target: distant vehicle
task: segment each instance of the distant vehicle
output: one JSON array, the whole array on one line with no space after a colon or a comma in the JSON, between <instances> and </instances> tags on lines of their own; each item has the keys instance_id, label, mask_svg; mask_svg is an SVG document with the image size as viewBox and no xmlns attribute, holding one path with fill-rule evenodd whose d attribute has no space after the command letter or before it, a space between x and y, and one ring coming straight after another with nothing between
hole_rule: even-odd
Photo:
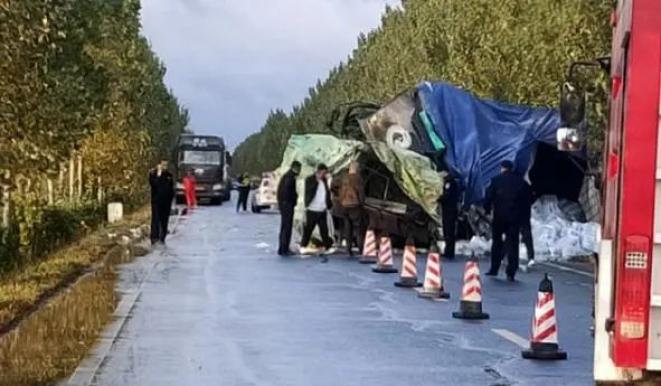
<instances>
[{"instance_id":1,"label":"distant vehicle","mask_svg":"<svg viewBox=\"0 0 661 386\"><path fill-rule=\"evenodd\" d=\"M193 171L197 181L197 194L198 200L209 200L212 205L219 205L231 198L231 188L228 170L231 161L222 138L214 136L205 136L190 134L182 134L178 139L175 151L176 169L176 197L178 203L182 203L184 199L183 178L189 170Z\"/></svg>"},{"instance_id":2,"label":"distant vehicle","mask_svg":"<svg viewBox=\"0 0 661 386\"><path fill-rule=\"evenodd\" d=\"M277 200L277 185L275 173L271 172L263 173L261 181L252 196L251 207L253 213L259 213L263 210L268 209L276 209L278 205Z\"/></svg>"}]
</instances>

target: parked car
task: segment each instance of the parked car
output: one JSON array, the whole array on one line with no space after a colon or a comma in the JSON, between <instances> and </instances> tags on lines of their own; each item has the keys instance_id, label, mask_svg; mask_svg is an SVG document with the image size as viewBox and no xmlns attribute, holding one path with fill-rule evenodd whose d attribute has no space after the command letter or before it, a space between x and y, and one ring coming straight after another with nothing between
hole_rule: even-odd
<instances>
[{"instance_id":1,"label":"parked car","mask_svg":"<svg viewBox=\"0 0 661 386\"><path fill-rule=\"evenodd\" d=\"M264 173L258 187L253 191L251 203L251 208L253 213L259 213L263 210L270 209L277 209L277 185L275 173L270 172L268 173Z\"/></svg>"}]
</instances>

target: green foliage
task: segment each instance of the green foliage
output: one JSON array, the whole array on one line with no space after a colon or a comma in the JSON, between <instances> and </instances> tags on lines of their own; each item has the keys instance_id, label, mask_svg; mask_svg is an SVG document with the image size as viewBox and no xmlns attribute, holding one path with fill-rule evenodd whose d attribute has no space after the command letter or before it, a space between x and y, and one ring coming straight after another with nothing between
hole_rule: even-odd
<instances>
[{"instance_id":1,"label":"green foliage","mask_svg":"<svg viewBox=\"0 0 661 386\"><path fill-rule=\"evenodd\" d=\"M384 102L423 80L441 80L459 85L481 96L513 103L554 106L559 99L559 90L568 64L576 60L592 59L609 53L611 33L609 25L610 2L598 0L405 0L402 8L386 8L380 27L366 35L359 35L357 46L349 58L331 71L327 79L310 89L309 96L289 114L278 111L272 113L259 133L248 137L235 151L235 168L240 172L257 173L275 168L279 163L287 138L293 133L326 131L325 123L334 107L340 104L359 100ZM602 127L605 121L605 83L602 79L591 87L593 98L599 106L592 115L593 149L600 149Z\"/></svg>"},{"instance_id":2,"label":"green foliage","mask_svg":"<svg viewBox=\"0 0 661 386\"><path fill-rule=\"evenodd\" d=\"M1 0L0 5L0 47L4 57L0 64L0 137L8 140L0 142L0 166L16 174L24 171L48 173L56 172L60 162L67 160L71 152L82 147L87 138L97 132L114 130L115 138L139 141L136 157L147 163L161 155L169 153L169 147L187 124L188 116L163 83L165 68L151 50L147 41L140 35L139 0L106 1L101 0Z\"/></svg>"},{"instance_id":3,"label":"green foliage","mask_svg":"<svg viewBox=\"0 0 661 386\"><path fill-rule=\"evenodd\" d=\"M2 237L12 241L18 237L21 251L0 254L1 261L9 254L16 260L34 255L33 251L44 246L31 244L43 239L47 246L52 242L71 239L70 221L79 221L86 216L79 212L90 200L98 198L95 192L101 185L106 196L132 204L146 201L147 195L146 173L157 158L170 154L173 143L188 123L188 115L164 83L165 67L154 54L145 38L140 35L140 0L0 0L0 139L0 176L9 176L14 210L13 220L18 222L18 236L4 229ZM47 207L43 181L60 179L56 188L66 192L66 179L60 174L70 158L82 157L84 187L74 198L78 204L59 207L66 213ZM67 226L60 230L49 225L54 215ZM19 178L28 179L32 182L19 193ZM97 210L93 214L99 219L103 213ZM2 250L10 251L3 241Z\"/></svg>"},{"instance_id":4,"label":"green foliage","mask_svg":"<svg viewBox=\"0 0 661 386\"><path fill-rule=\"evenodd\" d=\"M88 232L100 223L105 215L104 208L96 201L89 201L72 204L61 204L49 206L42 206L37 202L34 194L26 194L14 201L13 219L12 227L6 229L0 228L0 237L2 241L0 248L0 271L6 271L20 266L37 258L45 256Z\"/></svg>"}]
</instances>

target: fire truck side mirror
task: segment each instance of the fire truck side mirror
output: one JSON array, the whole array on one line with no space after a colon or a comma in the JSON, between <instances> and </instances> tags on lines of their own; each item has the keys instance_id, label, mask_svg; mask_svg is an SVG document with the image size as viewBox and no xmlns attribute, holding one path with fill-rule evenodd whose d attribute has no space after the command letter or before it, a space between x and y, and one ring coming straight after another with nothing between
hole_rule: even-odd
<instances>
[{"instance_id":1,"label":"fire truck side mirror","mask_svg":"<svg viewBox=\"0 0 661 386\"><path fill-rule=\"evenodd\" d=\"M581 150L583 146L583 137L578 129L570 128L559 128L556 135L558 150L568 152Z\"/></svg>"},{"instance_id":2,"label":"fire truck side mirror","mask_svg":"<svg viewBox=\"0 0 661 386\"><path fill-rule=\"evenodd\" d=\"M562 85L560 103L561 128L557 132L557 141L558 149L562 151L578 151L583 147L584 137L583 129L585 125L586 98L584 93L571 82L567 81Z\"/></svg>"},{"instance_id":3,"label":"fire truck side mirror","mask_svg":"<svg viewBox=\"0 0 661 386\"><path fill-rule=\"evenodd\" d=\"M579 129L584 123L586 115L586 97L583 91L569 81L568 81L563 84L561 90L560 111L562 126L566 127Z\"/></svg>"}]
</instances>

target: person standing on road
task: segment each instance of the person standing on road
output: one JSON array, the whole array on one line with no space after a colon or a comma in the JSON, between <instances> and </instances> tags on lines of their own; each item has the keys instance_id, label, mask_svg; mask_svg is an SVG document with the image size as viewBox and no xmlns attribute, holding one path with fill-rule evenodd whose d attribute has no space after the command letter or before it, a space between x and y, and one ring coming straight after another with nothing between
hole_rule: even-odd
<instances>
[{"instance_id":1,"label":"person standing on road","mask_svg":"<svg viewBox=\"0 0 661 386\"><path fill-rule=\"evenodd\" d=\"M327 254L333 253L333 240L329 237L328 222L328 211L332 206L331 197L327 179L328 169L326 165L320 164L317 169L316 173L312 175L305 180L305 192L306 222L304 228L301 244L301 253L305 254L311 252L308 246L314 229L318 227L320 232L323 244Z\"/></svg>"},{"instance_id":2,"label":"person standing on road","mask_svg":"<svg viewBox=\"0 0 661 386\"><path fill-rule=\"evenodd\" d=\"M524 180L513 172L514 165L512 161L506 160L501 163L501 174L493 178L486 194L485 208L488 213L493 209L492 233L491 268L485 275L492 276L497 276L504 254L508 255L508 262L506 274L509 281L514 281L519 263L519 239L521 219L524 208L528 203L528 186ZM505 235L505 241L502 240Z\"/></svg>"},{"instance_id":3,"label":"person standing on road","mask_svg":"<svg viewBox=\"0 0 661 386\"><path fill-rule=\"evenodd\" d=\"M364 230L364 221L363 206L365 201L364 186L362 179L358 172L358 163L354 161L350 164L348 173L343 180L340 189L340 204L344 210L344 237L346 241L349 255L353 256L352 246L355 239L358 248L362 254Z\"/></svg>"},{"instance_id":4,"label":"person standing on road","mask_svg":"<svg viewBox=\"0 0 661 386\"><path fill-rule=\"evenodd\" d=\"M183 180L184 189L187 207L188 210L195 208L197 208L196 185L196 180L194 175L193 170L189 170Z\"/></svg>"},{"instance_id":5,"label":"person standing on road","mask_svg":"<svg viewBox=\"0 0 661 386\"><path fill-rule=\"evenodd\" d=\"M245 213L247 210L247 204L250 191L250 181L247 175L245 174L240 176L238 189L239 197L237 203L236 210L237 214L240 210L241 207Z\"/></svg>"},{"instance_id":6,"label":"person standing on road","mask_svg":"<svg viewBox=\"0 0 661 386\"><path fill-rule=\"evenodd\" d=\"M281 224L279 236L279 243L278 254L281 256L287 256L292 255L290 247L293 223L294 211L298 198L296 190L296 180L301 170L301 165L298 161L294 161L291 166L289 171L282 176L277 189L277 199L281 217Z\"/></svg>"},{"instance_id":7,"label":"person standing on road","mask_svg":"<svg viewBox=\"0 0 661 386\"><path fill-rule=\"evenodd\" d=\"M528 182L524 180L525 186L524 199L521 205L522 212L521 213L521 223L520 227L522 240L525 246L528 260L528 267L531 268L535 265L535 255L531 227L531 208L534 201L534 196L532 188Z\"/></svg>"},{"instance_id":8,"label":"person standing on road","mask_svg":"<svg viewBox=\"0 0 661 386\"><path fill-rule=\"evenodd\" d=\"M168 225L172 202L175 193L174 188L174 179L171 173L167 170L168 166L168 160L162 159L155 169L149 172L149 181L151 189L151 206L152 210L151 233L150 237L152 244L159 242L164 244L168 231Z\"/></svg>"},{"instance_id":9,"label":"person standing on road","mask_svg":"<svg viewBox=\"0 0 661 386\"><path fill-rule=\"evenodd\" d=\"M443 256L448 259L455 259L456 227L459 211L459 189L456 180L452 175L448 174L445 181L443 195L441 199L443 234L445 245Z\"/></svg>"}]
</instances>

